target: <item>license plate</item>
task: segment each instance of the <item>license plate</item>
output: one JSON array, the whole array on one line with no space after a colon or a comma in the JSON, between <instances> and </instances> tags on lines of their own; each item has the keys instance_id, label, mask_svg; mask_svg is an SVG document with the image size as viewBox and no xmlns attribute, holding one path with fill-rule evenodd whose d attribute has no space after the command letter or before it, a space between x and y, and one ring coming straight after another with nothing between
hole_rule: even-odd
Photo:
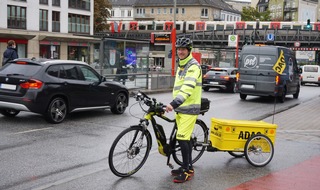
<instances>
[{"instance_id":1,"label":"license plate","mask_svg":"<svg viewBox=\"0 0 320 190\"><path fill-rule=\"evenodd\" d=\"M6 84L1 84L0 82L0 87L1 89L12 90L16 90L16 85Z\"/></svg>"},{"instance_id":2,"label":"license plate","mask_svg":"<svg viewBox=\"0 0 320 190\"><path fill-rule=\"evenodd\" d=\"M210 84L216 85L220 84L217 82L210 82Z\"/></svg>"},{"instance_id":3,"label":"license plate","mask_svg":"<svg viewBox=\"0 0 320 190\"><path fill-rule=\"evenodd\" d=\"M241 85L241 88L254 89L254 85Z\"/></svg>"}]
</instances>

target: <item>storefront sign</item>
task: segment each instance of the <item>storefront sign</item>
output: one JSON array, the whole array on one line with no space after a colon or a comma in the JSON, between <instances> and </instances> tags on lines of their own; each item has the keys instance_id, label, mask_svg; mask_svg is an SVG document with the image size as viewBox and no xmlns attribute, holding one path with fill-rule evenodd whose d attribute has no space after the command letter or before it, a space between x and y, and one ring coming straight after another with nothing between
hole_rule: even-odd
<instances>
[{"instance_id":1,"label":"storefront sign","mask_svg":"<svg viewBox=\"0 0 320 190\"><path fill-rule=\"evenodd\" d=\"M152 33L151 43L158 44L170 44L171 42L171 33Z\"/></svg>"}]
</instances>

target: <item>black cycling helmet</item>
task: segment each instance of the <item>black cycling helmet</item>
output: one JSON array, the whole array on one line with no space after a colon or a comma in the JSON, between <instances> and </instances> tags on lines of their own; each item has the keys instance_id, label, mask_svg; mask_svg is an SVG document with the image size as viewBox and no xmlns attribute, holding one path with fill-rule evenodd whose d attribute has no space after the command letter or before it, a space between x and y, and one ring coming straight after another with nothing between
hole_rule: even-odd
<instances>
[{"instance_id":1,"label":"black cycling helmet","mask_svg":"<svg viewBox=\"0 0 320 190\"><path fill-rule=\"evenodd\" d=\"M193 44L191 39L189 38L182 37L182 38L177 39L176 44L176 48L183 47L187 48L190 52L191 51Z\"/></svg>"}]
</instances>

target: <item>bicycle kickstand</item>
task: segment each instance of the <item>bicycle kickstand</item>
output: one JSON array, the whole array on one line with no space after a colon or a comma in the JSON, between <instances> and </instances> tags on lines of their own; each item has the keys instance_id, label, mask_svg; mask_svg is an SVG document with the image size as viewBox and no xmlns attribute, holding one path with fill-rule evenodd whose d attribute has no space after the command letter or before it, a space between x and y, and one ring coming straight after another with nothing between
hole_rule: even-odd
<instances>
[{"instance_id":1,"label":"bicycle kickstand","mask_svg":"<svg viewBox=\"0 0 320 190\"><path fill-rule=\"evenodd\" d=\"M167 163L167 167L168 165L170 169L174 169L174 166L170 163L170 159L171 153L169 156L168 154Z\"/></svg>"}]
</instances>

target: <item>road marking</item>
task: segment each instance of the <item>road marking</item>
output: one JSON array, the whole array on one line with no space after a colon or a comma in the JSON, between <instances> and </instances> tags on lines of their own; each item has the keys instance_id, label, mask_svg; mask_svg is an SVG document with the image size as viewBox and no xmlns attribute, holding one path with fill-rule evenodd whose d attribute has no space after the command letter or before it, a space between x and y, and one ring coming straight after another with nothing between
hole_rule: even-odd
<instances>
[{"instance_id":1,"label":"road marking","mask_svg":"<svg viewBox=\"0 0 320 190\"><path fill-rule=\"evenodd\" d=\"M38 131L47 130L52 128L54 127L49 127L47 128L35 129L24 131L19 132L11 134L12 135L22 134L34 132Z\"/></svg>"}]
</instances>

